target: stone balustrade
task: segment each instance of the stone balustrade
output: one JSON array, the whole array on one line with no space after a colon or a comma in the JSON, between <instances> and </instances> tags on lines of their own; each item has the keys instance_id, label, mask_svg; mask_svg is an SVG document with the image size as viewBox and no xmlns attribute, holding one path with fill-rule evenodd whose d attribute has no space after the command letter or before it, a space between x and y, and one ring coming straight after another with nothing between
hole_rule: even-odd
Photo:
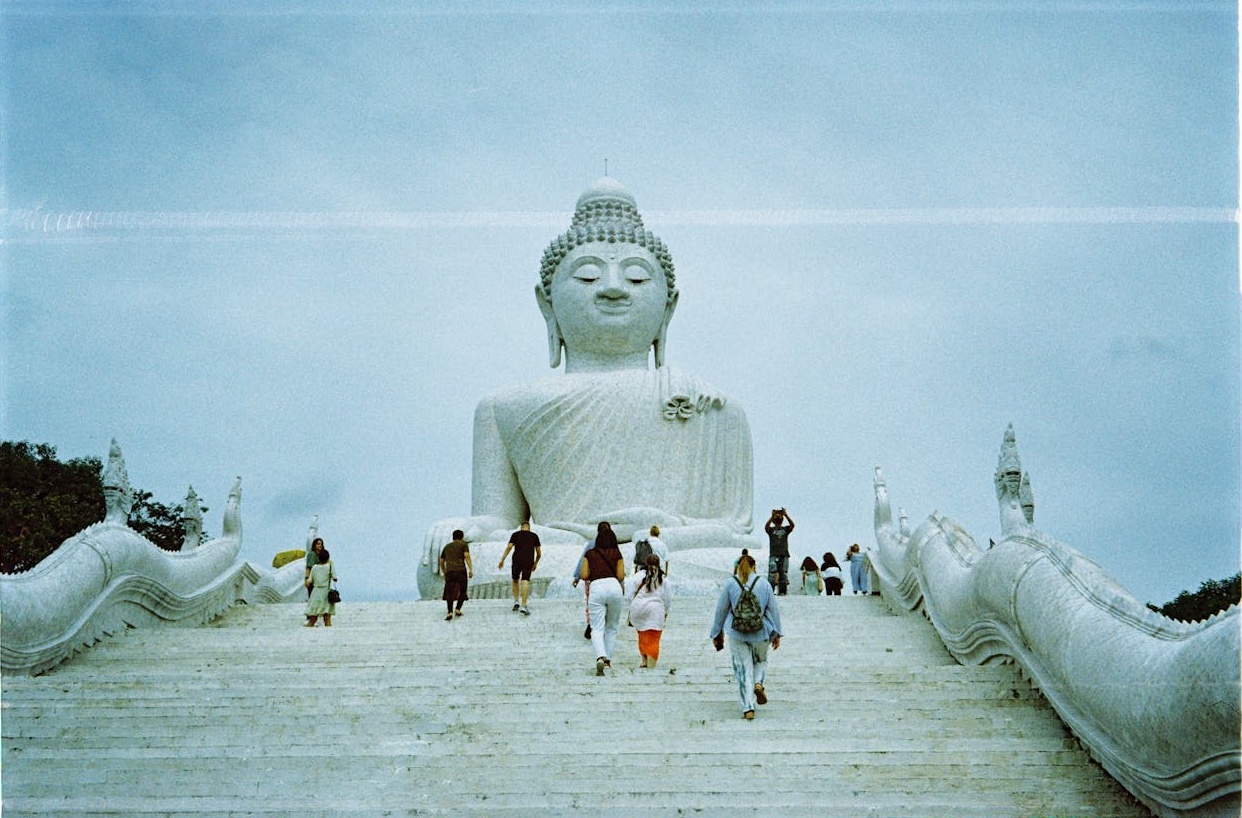
<instances>
[{"instance_id":1,"label":"stone balustrade","mask_svg":"<svg viewBox=\"0 0 1242 818\"><path fill-rule=\"evenodd\" d=\"M124 522L129 512L130 492L119 450L114 441L105 483L109 516L69 539L27 573L0 576L0 607L3 611L3 641L0 645L0 667L6 673L41 673L105 637L130 627L158 624L196 625L210 620L244 597L260 577L254 566L237 559L242 537L240 514L240 477L231 489L224 516L222 536L180 552L164 551L128 527Z\"/></svg>"},{"instance_id":2,"label":"stone balustrade","mask_svg":"<svg viewBox=\"0 0 1242 818\"><path fill-rule=\"evenodd\" d=\"M1018 663L1093 757L1127 789L1160 816L1237 816L1242 781L1239 612L1237 606L1197 624L1174 621L1148 609L1082 554L1034 527L1031 502L1024 517L1013 488L1021 481L998 478L1003 538L984 550L958 524L936 512L911 533L904 524L894 525L885 480L877 467L875 479L875 531L878 548L869 555L873 580L891 606L924 612L953 656L966 665L1009 659Z\"/></svg>"}]
</instances>

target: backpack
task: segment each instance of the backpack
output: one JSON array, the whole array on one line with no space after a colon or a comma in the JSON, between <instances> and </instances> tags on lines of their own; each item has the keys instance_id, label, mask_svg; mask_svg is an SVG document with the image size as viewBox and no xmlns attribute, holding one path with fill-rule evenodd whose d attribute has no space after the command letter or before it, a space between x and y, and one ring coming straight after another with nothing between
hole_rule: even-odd
<instances>
[{"instance_id":1,"label":"backpack","mask_svg":"<svg viewBox=\"0 0 1242 818\"><path fill-rule=\"evenodd\" d=\"M739 597L732 611L733 618L732 627L737 632L746 634L757 633L763 629L763 610L753 589L758 580L757 576L748 587L743 585L740 579L733 577L742 590Z\"/></svg>"},{"instance_id":2,"label":"backpack","mask_svg":"<svg viewBox=\"0 0 1242 818\"><path fill-rule=\"evenodd\" d=\"M636 566L640 568L644 567L646 562L646 558L652 554L653 550L648 539L645 538L640 540L636 543L634 561Z\"/></svg>"}]
</instances>

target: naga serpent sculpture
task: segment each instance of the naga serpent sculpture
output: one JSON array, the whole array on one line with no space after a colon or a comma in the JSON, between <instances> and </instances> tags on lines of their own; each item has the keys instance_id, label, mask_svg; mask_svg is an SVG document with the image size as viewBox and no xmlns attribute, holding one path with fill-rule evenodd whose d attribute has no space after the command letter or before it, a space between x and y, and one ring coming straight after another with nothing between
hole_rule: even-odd
<instances>
[{"instance_id":1,"label":"naga serpent sculpture","mask_svg":"<svg viewBox=\"0 0 1242 818\"><path fill-rule=\"evenodd\" d=\"M1135 796L1160 816L1238 815L1242 771L1239 668L1239 609L1237 604L1203 622L1181 623L1148 609L1081 553L1035 528L1029 481L1021 472L1012 426L1007 429L995 478L1003 537L985 551L958 524L936 512L911 533L904 524L894 525L886 484L878 467L874 478L876 550L869 555L872 573L887 603L909 610L923 610L956 660L970 664L1009 659L1017 662L1092 756Z\"/></svg>"}]
</instances>

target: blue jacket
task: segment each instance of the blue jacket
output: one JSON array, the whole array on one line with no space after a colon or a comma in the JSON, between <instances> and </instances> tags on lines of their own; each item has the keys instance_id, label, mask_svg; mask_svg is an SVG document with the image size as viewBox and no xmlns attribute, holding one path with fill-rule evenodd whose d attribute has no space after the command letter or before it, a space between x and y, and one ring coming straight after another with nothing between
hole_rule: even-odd
<instances>
[{"instance_id":1,"label":"blue jacket","mask_svg":"<svg viewBox=\"0 0 1242 818\"><path fill-rule=\"evenodd\" d=\"M773 636L781 636L781 626L779 612L772 587L766 578L755 572L746 583L749 588L753 582L753 591L763 609L763 628L758 632L747 634L740 633L732 629L733 609L743 589L735 577L726 581L719 596L709 637L713 639L723 632L731 639L746 642L756 642L769 641Z\"/></svg>"}]
</instances>

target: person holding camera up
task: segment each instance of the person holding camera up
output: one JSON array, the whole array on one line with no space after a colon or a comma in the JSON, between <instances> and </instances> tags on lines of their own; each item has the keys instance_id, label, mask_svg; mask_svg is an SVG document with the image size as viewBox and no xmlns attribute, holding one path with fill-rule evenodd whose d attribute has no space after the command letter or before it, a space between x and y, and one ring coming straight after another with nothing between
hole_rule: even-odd
<instances>
[{"instance_id":1,"label":"person holding camera up","mask_svg":"<svg viewBox=\"0 0 1242 818\"><path fill-rule=\"evenodd\" d=\"M764 526L769 539L769 555L768 576L769 584L776 588L778 595L786 595L788 586L789 543L788 538L794 527L794 522L787 513L784 507L774 510Z\"/></svg>"}]
</instances>

